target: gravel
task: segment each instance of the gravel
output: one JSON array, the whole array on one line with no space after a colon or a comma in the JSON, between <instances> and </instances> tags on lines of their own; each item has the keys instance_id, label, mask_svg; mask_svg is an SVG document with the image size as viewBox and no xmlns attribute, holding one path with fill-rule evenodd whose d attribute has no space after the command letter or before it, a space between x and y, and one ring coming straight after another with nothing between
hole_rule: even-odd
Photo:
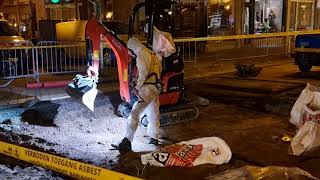
<instances>
[{"instance_id":1,"label":"gravel","mask_svg":"<svg viewBox=\"0 0 320 180\"><path fill-rule=\"evenodd\" d=\"M126 119L119 117L115 114L115 108L110 101L110 98L106 96L102 96L96 99L96 103L95 111L93 113L78 101L71 99L55 101L54 103L59 104L58 112L54 120L55 127L34 125L27 122L20 121L20 128L16 129L13 129L13 133L30 136L33 137L29 143L49 151L53 150L58 154L60 154L69 158L93 164L98 166L110 168L118 161L118 151L112 150L111 143L118 143L123 137L126 126ZM157 150L153 146L149 145L144 136L146 129L139 126L135 140L132 145L135 152L144 152ZM37 138L43 139L48 142L39 142ZM10 119L19 118L15 116ZM111 164L108 162L114 162Z\"/></svg>"},{"instance_id":2,"label":"gravel","mask_svg":"<svg viewBox=\"0 0 320 180\"><path fill-rule=\"evenodd\" d=\"M63 180L62 178L56 177L55 176L52 172L44 169L43 168L34 166L30 167L24 168L17 166L13 168L10 168L4 165L1 165L0 163L0 176L1 174L0 180L16 179L19 180L42 180L46 179L55 180Z\"/></svg>"}]
</instances>

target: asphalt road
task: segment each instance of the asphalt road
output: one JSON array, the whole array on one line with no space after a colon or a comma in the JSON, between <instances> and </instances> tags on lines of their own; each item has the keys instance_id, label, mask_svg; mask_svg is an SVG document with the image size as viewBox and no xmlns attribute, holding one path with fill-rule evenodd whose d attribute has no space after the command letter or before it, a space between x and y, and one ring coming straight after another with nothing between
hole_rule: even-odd
<instances>
[{"instance_id":1,"label":"asphalt road","mask_svg":"<svg viewBox=\"0 0 320 180\"><path fill-rule=\"evenodd\" d=\"M142 177L148 179L203 179L207 177L211 174L215 174L225 170L241 167L245 165L266 166L275 166L298 167L307 171L320 179L320 158L319 153L311 154L307 154L301 157L296 157L288 154L290 143L281 140L283 136L288 135L293 137L296 131L295 127L289 123L289 114L292 106L307 82L311 83L319 86L320 68L313 68L311 73L300 73L295 65L288 60L287 63L264 67L260 74L256 77L242 78L237 77L234 72L223 74L217 74L213 76L204 78L191 80L186 82L187 92L211 99L211 105L200 108L200 115L197 120L187 124L181 124L164 128L165 136L172 141L176 142L198 138L214 136L220 137L225 140L230 147L233 153L233 158L228 164L219 166L209 165L203 165L189 169L177 168L159 168L148 166L144 169ZM139 159L139 154L133 153L120 157L122 160L114 169L118 171L137 176L139 172L135 169L143 169Z\"/></svg>"}]
</instances>

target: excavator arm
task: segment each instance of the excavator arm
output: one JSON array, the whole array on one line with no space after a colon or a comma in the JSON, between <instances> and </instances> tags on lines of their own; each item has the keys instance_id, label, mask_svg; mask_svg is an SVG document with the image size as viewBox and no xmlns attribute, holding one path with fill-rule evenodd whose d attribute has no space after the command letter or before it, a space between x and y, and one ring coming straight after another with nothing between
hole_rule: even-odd
<instances>
[{"instance_id":1,"label":"excavator arm","mask_svg":"<svg viewBox=\"0 0 320 180\"><path fill-rule=\"evenodd\" d=\"M116 34L103 25L97 17L100 17L99 10L95 10L97 16L93 16L87 23L85 31L85 36L87 44L87 53L88 65L87 76L77 75L73 80L73 82L68 85L66 91L71 97L75 97L77 99L81 99L83 104L93 111L94 109L94 103L98 90L96 89L99 76L99 72L101 45L101 41L104 41L112 50L116 57L120 88L120 96L125 103L132 105L136 98L135 96L130 93L135 83L135 74L136 66L134 53L129 49L127 48L126 44L115 35ZM136 14L140 8L145 7L145 18L147 42L146 46L152 50L153 38L153 25L154 13L156 8L164 7L167 5L175 4L177 2L170 0L145 0L145 2L140 3L135 6L131 14L129 25L129 39L134 33L134 23ZM180 92L175 92L175 93L167 94L160 97L160 100L165 98L164 104L172 104L177 102ZM96 3L100 0L90 0L95 9L99 9ZM174 94L175 99L170 98Z\"/></svg>"},{"instance_id":2,"label":"excavator arm","mask_svg":"<svg viewBox=\"0 0 320 180\"><path fill-rule=\"evenodd\" d=\"M72 82L67 86L66 91L70 96L75 98L81 100L83 104L87 106L90 110L94 111L94 105L97 94L98 94L97 85L99 77L100 54L101 50L101 41L104 41L112 50L116 56L118 72L120 89L120 95L123 101L127 103L131 103L133 97L130 92L132 86L134 88L134 80L133 71L135 67L135 55L131 50L127 48L126 44L119 39L115 34L101 23L93 16L87 23L85 31L86 43L87 57L88 61L87 76L78 75L74 78Z\"/></svg>"},{"instance_id":3,"label":"excavator arm","mask_svg":"<svg viewBox=\"0 0 320 180\"><path fill-rule=\"evenodd\" d=\"M100 11L97 2L99 5L99 0L90 0L90 1L94 7L94 15L87 23L85 31L86 45L88 65L87 76L77 75L70 84L67 85L66 92L72 97L82 100L82 103L87 106L90 110L94 111L94 102L98 92L98 90L96 89L99 76L100 55L101 49L101 41L104 41L112 50L115 55L117 62L118 74L119 78L120 90L120 95L122 99L125 103L131 104L134 100L135 96L131 95L131 87L134 87L135 77L133 76L133 72L135 68L135 55L131 50L127 48L126 44L115 35L116 34L103 25L97 17L101 17ZM141 7L145 6L145 3L139 3L134 7L130 20L130 32L129 37L131 37L133 32L134 16L135 18L136 13ZM154 0L147 0L147 2L152 1Z\"/></svg>"},{"instance_id":4,"label":"excavator arm","mask_svg":"<svg viewBox=\"0 0 320 180\"><path fill-rule=\"evenodd\" d=\"M94 76L98 78L99 67L100 61L101 40L105 42L112 50L116 56L118 72L120 88L120 95L125 102L130 102L130 79L129 74L131 70L129 65L135 60L135 56L133 52L127 48L126 44L122 41L110 30L102 24L94 17L88 21L86 27L85 36L86 36L88 52L89 57L88 58L88 66L89 64L88 72L88 76Z\"/></svg>"}]
</instances>

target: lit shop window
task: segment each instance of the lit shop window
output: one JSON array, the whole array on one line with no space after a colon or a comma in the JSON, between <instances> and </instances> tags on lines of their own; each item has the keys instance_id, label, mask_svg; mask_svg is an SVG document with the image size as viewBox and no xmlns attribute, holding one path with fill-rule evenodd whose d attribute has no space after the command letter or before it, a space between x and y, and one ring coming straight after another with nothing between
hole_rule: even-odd
<instances>
[{"instance_id":1,"label":"lit shop window","mask_svg":"<svg viewBox=\"0 0 320 180\"><path fill-rule=\"evenodd\" d=\"M234 8L234 0L208 0L208 36L227 35L234 34L235 11Z\"/></svg>"},{"instance_id":2,"label":"lit shop window","mask_svg":"<svg viewBox=\"0 0 320 180\"><path fill-rule=\"evenodd\" d=\"M319 26L319 0L315 9L315 1L309 0L307 1L289 1L288 16L288 27L287 27L289 31L311 30L315 27Z\"/></svg>"},{"instance_id":3,"label":"lit shop window","mask_svg":"<svg viewBox=\"0 0 320 180\"><path fill-rule=\"evenodd\" d=\"M280 32L282 29L282 25L283 5L283 0L256 0L255 3L255 33L263 33Z\"/></svg>"}]
</instances>

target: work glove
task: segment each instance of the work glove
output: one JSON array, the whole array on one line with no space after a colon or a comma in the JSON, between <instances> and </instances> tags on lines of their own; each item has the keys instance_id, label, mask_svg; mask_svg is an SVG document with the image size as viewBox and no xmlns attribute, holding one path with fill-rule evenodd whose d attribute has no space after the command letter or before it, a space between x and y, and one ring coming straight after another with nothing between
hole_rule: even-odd
<instances>
[{"instance_id":1,"label":"work glove","mask_svg":"<svg viewBox=\"0 0 320 180\"><path fill-rule=\"evenodd\" d=\"M93 77L97 80L98 80L99 72L99 71L98 67L90 66L88 66L87 70L87 74L89 77Z\"/></svg>"}]
</instances>

